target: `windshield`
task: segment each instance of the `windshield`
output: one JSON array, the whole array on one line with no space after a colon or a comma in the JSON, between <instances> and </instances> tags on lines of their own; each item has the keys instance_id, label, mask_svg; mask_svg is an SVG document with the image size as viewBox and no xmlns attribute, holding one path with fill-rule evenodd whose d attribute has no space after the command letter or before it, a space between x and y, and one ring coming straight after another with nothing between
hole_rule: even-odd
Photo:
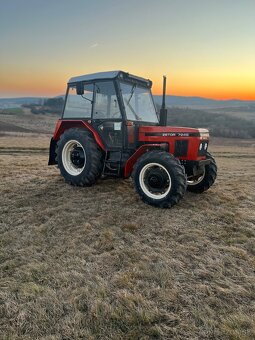
<instances>
[{"instance_id":1,"label":"windshield","mask_svg":"<svg viewBox=\"0 0 255 340\"><path fill-rule=\"evenodd\" d=\"M127 84L121 82L120 85L126 112L127 120L140 121L158 123L158 119L155 108L152 98L151 94L150 89L138 86L137 84Z\"/></svg>"}]
</instances>

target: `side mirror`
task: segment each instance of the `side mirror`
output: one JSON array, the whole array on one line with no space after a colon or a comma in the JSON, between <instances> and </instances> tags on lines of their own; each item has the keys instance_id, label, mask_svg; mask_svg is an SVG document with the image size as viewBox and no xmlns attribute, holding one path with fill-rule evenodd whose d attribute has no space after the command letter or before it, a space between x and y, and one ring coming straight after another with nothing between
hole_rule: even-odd
<instances>
[{"instance_id":1,"label":"side mirror","mask_svg":"<svg viewBox=\"0 0 255 340\"><path fill-rule=\"evenodd\" d=\"M84 87L83 83L79 82L81 83L77 83L76 86L76 91L77 95L83 95L84 93Z\"/></svg>"}]
</instances>

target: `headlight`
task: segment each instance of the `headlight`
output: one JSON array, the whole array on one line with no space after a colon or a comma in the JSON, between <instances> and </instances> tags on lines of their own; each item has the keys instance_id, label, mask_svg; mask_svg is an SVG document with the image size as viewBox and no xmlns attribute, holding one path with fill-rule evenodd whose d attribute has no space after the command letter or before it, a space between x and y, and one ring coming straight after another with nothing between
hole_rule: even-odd
<instances>
[{"instance_id":1,"label":"headlight","mask_svg":"<svg viewBox=\"0 0 255 340\"><path fill-rule=\"evenodd\" d=\"M209 139L209 132L203 132L201 133L200 131L200 137L203 139Z\"/></svg>"},{"instance_id":2,"label":"headlight","mask_svg":"<svg viewBox=\"0 0 255 340\"><path fill-rule=\"evenodd\" d=\"M209 131L206 129L197 129L199 130L200 138L203 139L209 139Z\"/></svg>"},{"instance_id":3,"label":"headlight","mask_svg":"<svg viewBox=\"0 0 255 340\"><path fill-rule=\"evenodd\" d=\"M208 142L204 141L202 141L199 145L198 155L200 156L204 156L206 154L208 146Z\"/></svg>"}]
</instances>

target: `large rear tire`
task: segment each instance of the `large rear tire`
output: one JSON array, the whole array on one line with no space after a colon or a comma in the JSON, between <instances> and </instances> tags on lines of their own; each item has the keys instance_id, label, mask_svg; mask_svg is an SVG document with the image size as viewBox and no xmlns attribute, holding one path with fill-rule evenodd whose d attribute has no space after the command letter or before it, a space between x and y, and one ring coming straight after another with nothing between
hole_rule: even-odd
<instances>
[{"instance_id":1,"label":"large rear tire","mask_svg":"<svg viewBox=\"0 0 255 340\"><path fill-rule=\"evenodd\" d=\"M186 177L184 169L178 160L176 159L170 154L164 151L152 150L142 155L136 162L132 175L137 193L144 202L151 205L163 208L168 208L178 203L184 196L186 189Z\"/></svg>"},{"instance_id":2,"label":"large rear tire","mask_svg":"<svg viewBox=\"0 0 255 340\"><path fill-rule=\"evenodd\" d=\"M210 164L206 165L204 169L204 172L202 176L195 180L188 180L187 183L188 184L187 189L188 191L196 193L202 193L210 188L214 183L216 179L217 175L217 167L216 162L213 156L208 152L206 154L206 159L210 159Z\"/></svg>"},{"instance_id":3,"label":"large rear tire","mask_svg":"<svg viewBox=\"0 0 255 340\"><path fill-rule=\"evenodd\" d=\"M96 181L101 175L103 167L103 153L96 143L89 131L76 128L65 130L61 136L57 144L57 160L58 166L62 175L69 184L77 186L90 186L96 182Z\"/></svg>"}]
</instances>

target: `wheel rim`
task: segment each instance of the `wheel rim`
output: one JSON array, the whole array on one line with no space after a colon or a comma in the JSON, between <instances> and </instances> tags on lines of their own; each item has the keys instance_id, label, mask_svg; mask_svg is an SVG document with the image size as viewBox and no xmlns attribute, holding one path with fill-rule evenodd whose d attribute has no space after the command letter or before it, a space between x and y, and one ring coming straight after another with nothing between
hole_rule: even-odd
<instances>
[{"instance_id":1,"label":"wheel rim","mask_svg":"<svg viewBox=\"0 0 255 340\"><path fill-rule=\"evenodd\" d=\"M199 178L198 178L195 180L187 180L187 185L192 186L196 185L200 183L201 183L205 176L205 169L203 173Z\"/></svg>"},{"instance_id":2,"label":"wheel rim","mask_svg":"<svg viewBox=\"0 0 255 340\"><path fill-rule=\"evenodd\" d=\"M161 199L167 196L171 189L171 177L168 171L165 167L158 163L149 163L144 166L141 171L139 175L139 182L142 189L145 194L149 197L153 199Z\"/></svg>"},{"instance_id":3,"label":"wheel rim","mask_svg":"<svg viewBox=\"0 0 255 340\"><path fill-rule=\"evenodd\" d=\"M62 152L62 162L65 169L70 175L75 176L79 175L84 169L86 164L86 155L85 151L83 147L78 141L74 140L70 140L65 144L63 149Z\"/></svg>"}]
</instances>

